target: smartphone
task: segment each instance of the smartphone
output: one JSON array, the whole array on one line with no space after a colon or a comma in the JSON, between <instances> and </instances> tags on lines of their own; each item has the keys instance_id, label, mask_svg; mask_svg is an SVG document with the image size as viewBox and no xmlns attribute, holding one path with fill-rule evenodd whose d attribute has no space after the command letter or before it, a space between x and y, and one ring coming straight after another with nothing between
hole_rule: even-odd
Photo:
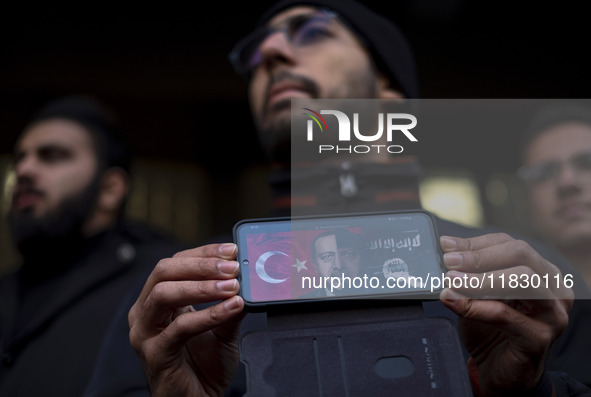
<instances>
[{"instance_id":1,"label":"smartphone","mask_svg":"<svg viewBox=\"0 0 591 397\"><path fill-rule=\"evenodd\" d=\"M306 302L360 299L435 299L442 288L435 281L445 272L434 219L427 211L405 211L290 218L273 218L244 220L237 223L233 231L238 250L240 293L248 310L260 311L269 306Z\"/></svg>"}]
</instances>

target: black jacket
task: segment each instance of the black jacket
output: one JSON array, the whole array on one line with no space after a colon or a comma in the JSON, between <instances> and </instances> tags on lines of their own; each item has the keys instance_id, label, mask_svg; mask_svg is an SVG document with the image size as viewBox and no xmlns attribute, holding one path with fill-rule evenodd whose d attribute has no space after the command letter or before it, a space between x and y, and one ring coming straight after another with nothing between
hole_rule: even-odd
<instances>
[{"instance_id":1,"label":"black jacket","mask_svg":"<svg viewBox=\"0 0 591 397\"><path fill-rule=\"evenodd\" d=\"M88 240L81 249L81 254L63 271L52 277L33 284L26 282L21 271L0 279L0 396L81 396L90 376L105 332L124 295L138 278L145 277L161 258L169 256L181 248L179 244L137 225L122 224ZM62 258L47 258L47 267L57 262Z\"/></svg>"}]
</instances>

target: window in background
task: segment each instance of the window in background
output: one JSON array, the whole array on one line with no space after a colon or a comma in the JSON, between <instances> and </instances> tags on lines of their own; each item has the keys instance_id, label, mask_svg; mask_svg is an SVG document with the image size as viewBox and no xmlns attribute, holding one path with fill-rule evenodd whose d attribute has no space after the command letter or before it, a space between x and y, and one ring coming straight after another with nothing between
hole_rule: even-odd
<instances>
[{"instance_id":1,"label":"window in background","mask_svg":"<svg viewBox=\"0 0 591 397\"><path fill-rule=\"evenodd\" d=\"M4 274L15 269L18 263L18 254L12 243L6 220L7 213L10 206L12 187L14 184L14 174L11 167L12 157L10 155L0 156L0 239L0 275Z\"/></svg>"},{"instance_id":2,"label":"window in background","mask_svg":"<svg viewBox=\"0 0 591 397\"><path fill-rule=\"evenodd\" d=\"M477 227L482 227L484 224L484 213L478 186L473 176L467 173L458 171L451 171L449 172L426 173L419 186L421 201L423 208L444 219L468 226Z\"/></svg>"}]
</instances>

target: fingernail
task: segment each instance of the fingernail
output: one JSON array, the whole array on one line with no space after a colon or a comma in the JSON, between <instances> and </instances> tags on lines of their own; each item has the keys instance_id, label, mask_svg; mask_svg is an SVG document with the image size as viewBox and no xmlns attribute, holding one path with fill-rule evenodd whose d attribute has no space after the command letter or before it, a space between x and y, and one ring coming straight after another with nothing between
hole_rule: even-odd
<instances>
[{"instance_id":1,"label":"fingernail","mask_svg":"<svg viewBox=\"0 0 591 397\"><path fill-rule=\"evenodd\" d=\"M455 271L448 271L446 274L447 277L452 278L463 278L465 274Z\"/></svg>"},{"instance_id":2,"label":"fingernail","mask_svg":"<svg viewBox=\"0 0 591 397\"><path fill-rule=\"evenodd\" d=\"M457 245L457 242L455 238L448 237L443 235L440 239L440 243L443 249L450 249L448 250L456 249Z\"/></svg>"},{"instance_id":3,"label":"fingernail","mask_svg":"<svg viewBox=\"0 0 591 397\"><path fill-rule=\"evenodd\" d=\"M228 257L232 256L235 252L237 247L235 244L222 244L219 249L222 256Z\"/></svg>"},{"instance_id":4,"label":"fingernail","mask_svg":"<svg viewBox=\"0 0 591 397\"><path fill-rule=\"evenodd\" d=\"M450 302L454 302L458 300L465 299L465 297L464 297L452 289L446 288L441 292L440 297L441 300Z\"/></svg>"},{"instance_id":5,"label":"fingernail","mask_svg":"<svg viewBox=\"0 0 591 397\"><path fill-rule=\"evenodd\" d=\"M446 253L443 255L444 263L447 268L454 267L458 267L462 265L463 261L463 255L459 253L455 253L454 252L450 253Z\"/></svg>"},{"instance_id":6,"label":"fingernail","mask_svg":"<svg viewBox=\"0 0 591 397\"><path fill-rule=\"evenodd\" d=\"M220 272L231 275L235 275L238 270L239 265L238 262L234 261L222 261L218 262L217 266Z\"/></svg>"},{"instance_id":7,"label":"fingernail","mask_svg":"<svg viewBox=\"0 0 591 397\"><path fill-rule=\"evenodd\" d=\"M217 288L221 291L227 292L234 291L236 288L237 279L232 279L230 280L226 280L220 281L216 283Z\"/></svg>"},{"instance_id":8,"label":"fingernail","mask_svg":"<svg viewBox=\"0 0 591 397\"><path fill-rule=\"evenodd\" d=\"M226 309L231 311L236 309L240 307L240 300L241 298L237 296L231 298L224 303L224 305Z\"/></svg>"}]
</instances>

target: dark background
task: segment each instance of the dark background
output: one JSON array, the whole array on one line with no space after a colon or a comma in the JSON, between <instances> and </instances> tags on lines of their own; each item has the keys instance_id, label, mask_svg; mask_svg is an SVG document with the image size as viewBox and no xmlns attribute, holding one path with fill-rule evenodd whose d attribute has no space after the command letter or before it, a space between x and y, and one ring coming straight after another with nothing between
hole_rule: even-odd
<instances>
[{"instance_id":1,"label":"dark background","mask_svg":"<svg viewBox=\"0 0 591 397\"><path fill-rule=\"evenodd\" d=\"M84 93L96 95L117 110L141 156L209 163L210 144L225 143L227 156L249 161L243 152L255 145L246 100L246 84L232 72L226 55L238 39L252 28L255 20L270 2L199 2L195 9L181 9L171 6L130 11L101 9L80 11L50 8L4 15L0 40L0 114L3 131L0 135L0 150L7 153L31 113L47 101L63 94ZM533 6L518 2L496 2L488 4L465 0L407 0L389 2L387 6L378 2L368 2L401 25L415 51L421 84L421 95L426 98L582 98L590 96L591 80L587 76L590 64L587 54L589 34L586 26L577 22L584 12L567 2Z\"/></svg>"},{"instance_id":2,"label":"dark background","mask_svg":"<svg viewBox=\"0 0 591 397\"><path fill-rule=\"evenodd\" d=\"M0 34L0 155L9 155L15 140L31 115L48 101L67 94L93 94L117 112L139 159L160 164L194 164L207 176L207 202L216 204L208 209L210 216L205 222L203 234L226 231L243 214L240 209L246 195L256 199L257 189L245 191L240 180L244 171L262 163L246 100L246 83L234 74L226 57L235 42L253 27L254 22L270 2L219 2L194 2L194 7L186 8L160 3L160 7L132 9L108 8L61 9L53 5L4 12ZM463 0L406 0L387 2L367 2L398 23L407 36L415 52L421 85L421 95L425 98L587 98L590 91L587 24L583 23L584 12L576 2L537 3L515 2L486 2ZM433 141L433 151L421 159L426 167L468 168L483 181L493 172L511 172L517 165L517 146L501 133L497 136L436 137ZM444 152L437 150L445 144L449 148Z\"/></svg>"}]
</instances>

